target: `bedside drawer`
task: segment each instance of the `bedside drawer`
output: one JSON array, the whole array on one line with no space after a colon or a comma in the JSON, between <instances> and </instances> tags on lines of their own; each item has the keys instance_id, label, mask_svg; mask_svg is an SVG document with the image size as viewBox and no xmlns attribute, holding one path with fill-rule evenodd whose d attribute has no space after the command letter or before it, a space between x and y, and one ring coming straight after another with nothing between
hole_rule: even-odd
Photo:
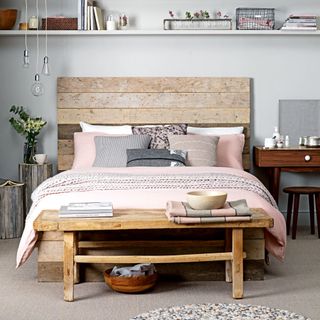
<instances>
[{"instance_id":1,"label":"bedside drawer","mask_svg":"<svg viewBox=\"0 0 320 320\"><path fill-rule=\"evenodd\" d=\"M295 149L269 149L255 148L255 162L258 167L320 167L320 149L311 148Z\"/></svg>"}]
</instances>

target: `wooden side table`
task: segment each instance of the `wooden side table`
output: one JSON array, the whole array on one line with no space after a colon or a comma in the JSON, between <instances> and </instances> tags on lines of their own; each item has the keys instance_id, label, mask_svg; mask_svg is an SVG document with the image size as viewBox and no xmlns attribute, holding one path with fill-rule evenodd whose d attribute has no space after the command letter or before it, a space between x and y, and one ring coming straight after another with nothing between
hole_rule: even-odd
<instances>
[{"instance_id":1,"label":"wooden side table","mask_svg":"<svg viewBox=\"0 0 320 320\"><path fill-rule=\"evenodd\" d=\"M21 236L23 232L25 219L24 200L24 183L8 180L6 181L1 181L0 192L0 239L16 238Z\"/></svg>"},{"instance_id":2,"label":"wooden side table","mask_svg":"<svg viewBox=\"0 0 320 320\"><path fill-rule=\"evenodd\" d=\"M269 174L269 189L275 200L278 202L280 179L281 172L301 172L299 173L308 172L320 172L320 148L315 148L299 147L266 149L262 147L254 147L254 158L256 166L267 169Z\"/></svg>"},{"instance_id":3,"label":"wooden side table","mask_svg":"<svg viewBox=\"0 0 320 320\"><path fill-rule=\"evenodd\" d=\"M52 164L48 163L42 165L21 163L19 166L19 180L25 183L25 209L27 213L30 208L32 203L31 199L31 195L38 185L40 185L43 181L52 176Z\"/></svg>"}]
</instances>

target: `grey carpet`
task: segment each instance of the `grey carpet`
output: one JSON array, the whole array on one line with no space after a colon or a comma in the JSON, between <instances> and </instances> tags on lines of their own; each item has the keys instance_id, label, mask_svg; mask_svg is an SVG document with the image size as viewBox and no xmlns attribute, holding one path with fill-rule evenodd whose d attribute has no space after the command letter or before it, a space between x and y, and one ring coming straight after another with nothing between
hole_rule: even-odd
<instances>
[{"instance_id":1,"label":"grey carpet","mask_svg":"<svg viewBox=\"0 0 320 320\"><path fill-rule=\"evenodd\" d=\"M36 279L36 256L34 255L19 269L15 271L15 255L19 240L0 240L0 320L62 320L66 319L89 320L101 319L112 320L127 320L134 316L150 310L168 306L198 303L232 303L236 302L231 298L231 284L223 282L201 282L159 283L153 292L143 294L137 294L129 295L113 292L103 283L83 283L76 285L75 294L76 302L68 303L63 301L63 283L38 283ZM297 240L293 241L289 239L286 261L282 263L272 259L271 265L266 268L266 281L245 282L245 298L238 302L246 304L264 305L273 308L285 309L309 317L313 320L320 320L320 240L315 236L308 235L308 230L304 231L298 230Z\"/></svg>"}]
</instances>

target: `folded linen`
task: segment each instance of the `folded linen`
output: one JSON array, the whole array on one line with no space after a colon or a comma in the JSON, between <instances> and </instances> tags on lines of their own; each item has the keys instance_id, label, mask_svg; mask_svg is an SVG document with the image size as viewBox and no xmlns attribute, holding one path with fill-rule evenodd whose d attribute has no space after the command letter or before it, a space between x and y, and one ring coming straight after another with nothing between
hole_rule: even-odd
<instances>
[{"instance_id":1,"label":"folded linen","mask_svg":"<svg viewBox=\"0 0 320 320\"><path fill-rule=\"evenodd\" d=\"M156 271L155 266L152 264L148 263L146 264L139 264L132 266L124 267L120 267L114 266L110 274L112 276L134 277L141 276L145 276L154 274Z\"/></svg>"},{"instance_id":2,"label":"folded linen","mask_svg":"<svg viewBox=\"0 0 320 320\"><path fill-rule=\"evenodd\" d=\"M245 199L241 199L241 200L226 202L225 206L221 209L203 210L196 210L191 208L188 203L184 202L170 201L167 202L166 213L167 218L171 221L179 224L190 223L218 223L240 221L251 221L251 213L249 208Z\"/></svg>"}]
</instances>

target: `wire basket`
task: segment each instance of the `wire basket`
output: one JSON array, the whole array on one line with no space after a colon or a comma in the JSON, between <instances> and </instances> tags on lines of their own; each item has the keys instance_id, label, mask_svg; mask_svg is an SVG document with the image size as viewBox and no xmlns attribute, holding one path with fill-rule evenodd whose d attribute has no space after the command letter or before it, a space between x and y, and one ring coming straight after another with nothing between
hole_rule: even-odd
<instances>
[{"instance_id":1,"label":"wire basket","mask_svg":"<svg viewBox=\"0 0 320 320\"><path fill-rule=\"evenodd\" d=\"M241 30L273 30L275 27L275 8L236 8L236 29Z\"/></svg>"}]
</instances>

